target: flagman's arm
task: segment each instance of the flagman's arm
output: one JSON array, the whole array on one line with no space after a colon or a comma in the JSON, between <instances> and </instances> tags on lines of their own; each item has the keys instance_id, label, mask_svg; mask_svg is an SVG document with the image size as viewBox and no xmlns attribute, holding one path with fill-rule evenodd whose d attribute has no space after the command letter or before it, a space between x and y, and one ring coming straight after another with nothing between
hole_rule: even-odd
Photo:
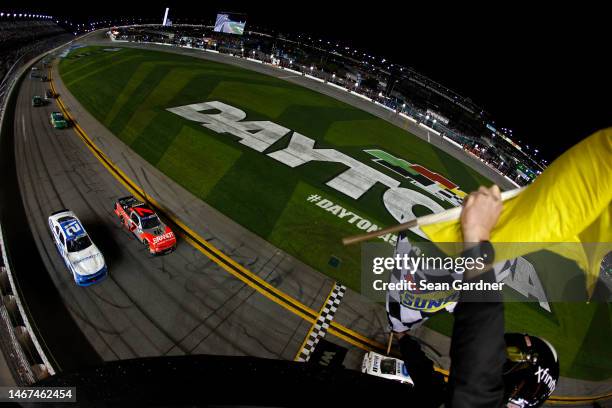
<instances>
[{"instance_id":1,"label":"flagman's arm","mask_svg":"<svg viewBox=\"0 0 612 408\"><path fill-rule=\"evenodd\" d=\"M447 406L460 407L491 407L498 406L503 396L502 368L505 358L503 306L500 293L484 293L463 292L459 300L459 304L455 309L455 321L451 346L451 374L447 388L438 374L433 369L433 363L425 354L416 340L405 332L395 333L399 340L400 352L413 378L416 393L430 395L431 407L438 407L443 400L448 400ZM491 231L496 224L502 209L500 190L496 185L490 188L483 187L466 197L461 215L461 223L465 250L462 256L476 257L484 255L493 262L493 250L488 241ZM494 271L485 265L485 268L466 270L463 274L463 279L470 282L482 279L486 281L495 282ZM489 296L486 303L482 303L481 295Z\"/></svg>"},{"instance_id":2,"label":"flagman's arm","mask_svg":"<svg viewBox=\"0 0 612 408\"><path fill-rule=\"evenodd\" d=\"M502 404L504 390L502 372L505 359L504 324L504 311L501 293L497 291L485 291L481 292L463 291L456 307L451 346L451 369L449 383L448 407L496 407ZM502 208L500 191L496 185L490 188L482 187L476 192L469 195L464 204L461 216L461 225L464 239L465 253L475 257L486 253L493 260L492 247L488 241L492 230L497 222ZM463 277L464 281L476 281L495 282L495 275L491 268L466 270Z\"/></svg>"}]
</instances>

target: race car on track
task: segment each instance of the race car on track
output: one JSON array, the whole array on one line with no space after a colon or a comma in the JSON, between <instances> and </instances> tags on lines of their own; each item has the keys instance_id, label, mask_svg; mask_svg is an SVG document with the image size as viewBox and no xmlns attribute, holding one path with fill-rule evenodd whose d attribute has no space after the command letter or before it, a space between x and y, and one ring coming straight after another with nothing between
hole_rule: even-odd
<instances>
[{"instance_id":1,"label":"race car on track","mask_svg":"<svg viewBox=\"0 0 612 408\"><path fill-rule=\"evenodd\" d=\"M45 94L45 99L54 99L56 95L55 94L51 89L47 89L46 93Z\"/></svg>"},{"instance_id":2,"label":"race car on track","mask_svg":"<svg viewBox=\"0 0 612 408\"><path fill-rule=\"evenodd\" d=\"M68 127L68 122L65 118L61 112L52 112L50 116L50 121L53 127L57 129L63 129Z\"/></svg>"},{"instance_id":3,"label":"race car on track","mask_svg":"<svg viewBox=\"0 0 612 408\"><path fill-rule=\"evenodd\" d=\"M370 351L364 357L362 364L362 372L371 375L395 381L413 386L414 384L403 361L395 358L386 356Z\"/></svg>"},{"instance_id":4,"label":"race car on track","mask_svg":"<svg viewBox=\"0 0 612 408\"><path fill-rule=\"evenodd\" d=\"M39 78L40 76L40 75L39 71L37 67L32 67L31 70L30 74L30 78L34 79L35 78Z\"/></svg>"},{"instance_id":5,"label":"race car on track","mask_svg":"<svg viewBox=\"0 0 612 408\"><path fill-rule=\"evenodd\" d=\"M46 100L45 102L42 97L38 96L34 96L32 99L32 106L34 107L38 107L43 106L46 104Z\"/></svg>"},{"instance_id":6,"label":"race car on track","mask_svg":"<svg viewBox=\"0 0 612 408\"><path fill-rule=\"evenodd\" d=\"M92 241L79 220L73 212L68 210L60 210L52 214L48 219L49 226L53 239L58 251L67 267L72 274L77 285L82 286L88 286L104 279L107 275L107 267L103 256L100 251Z\"/></svg>"},{"instance_id":7,"label":"race car on track","mask_svg":"<svg viewBox=\"0 0 612 408\"><path fill-rule=\"evenodd\" d=\"M175 235L171 229L163 223L155 212L149 206L132 196L128 196L118 199L115 205L114 212L120 219L121 224L134 234L139 241L144 245L151 254L158 255L169 253L175 250L177 242Z\"/></svg>"}]
</instances>

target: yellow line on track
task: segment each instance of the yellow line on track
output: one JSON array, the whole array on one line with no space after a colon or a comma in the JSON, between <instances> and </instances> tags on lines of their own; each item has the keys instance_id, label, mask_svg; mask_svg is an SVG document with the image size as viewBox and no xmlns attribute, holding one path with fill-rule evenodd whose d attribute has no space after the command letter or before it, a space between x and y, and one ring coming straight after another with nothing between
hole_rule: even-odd
<instances>
[{"instance_id":1,"label":"yellow line on track","mask_svg":"<svg viewBox=\"0 0 612 408\"><path fill-rule=\"evenodd\" d=\"M612 393L608 393L595 396L571 397L573 396L553 396L549 398L546 402L556 405L573 405L587 403L591 403L606 400L612 398Z\"/></svg>"}]
</instances>

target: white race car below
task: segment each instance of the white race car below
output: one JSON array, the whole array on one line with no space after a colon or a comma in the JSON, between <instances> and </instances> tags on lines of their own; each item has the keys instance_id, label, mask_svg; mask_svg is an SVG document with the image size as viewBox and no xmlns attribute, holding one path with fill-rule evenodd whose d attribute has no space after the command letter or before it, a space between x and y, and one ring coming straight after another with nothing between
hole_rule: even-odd
<instances>
[{"instance_id":1,"label":"white race car below","mask_svg":"<svg viewBox=\"0 0 612 408\"><path fill-rule=\"evenodd\" d=\"M77 285L82 286L87 286L99 282L107 276L107 267L103 256L98 248L92 241L79 220L73 212L68 210L62 210L52 213L48 220L50 230L55 244L59 253L67 267L71 273Z\"/></svg>"},{"instance_id":2,"label":"white race car below","mask_svg":"<svg viewBox=\"0 0 612 408\"><path fill-rule=\"evenodd\" d=\"M413 386L414 384L403 361L396 358L385 356L372 351L371 351L364 355L362 366L362 372L371 375L395 381Z\"/></svg>"}]
</instances>

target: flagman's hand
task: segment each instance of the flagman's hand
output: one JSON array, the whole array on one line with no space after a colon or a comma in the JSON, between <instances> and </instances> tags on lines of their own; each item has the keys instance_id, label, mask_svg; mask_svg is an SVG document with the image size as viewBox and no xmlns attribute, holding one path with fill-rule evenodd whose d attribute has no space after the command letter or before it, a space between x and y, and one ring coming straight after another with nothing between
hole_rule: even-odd
<instances>
[{"instance_id":1,"label":"flagman's hand","mask_svg":"<svg viewBox=\"0 0 612 408\"><path fill-rule=\"evenodd\" d=\"M478 191L472 192L464 201L460 219L465 244L466 243L475 243L489 240L491 232L499 218L502 208L501 192L497 185L494 185L490 188L481 186Z\"/></svg>"}]
</instances>

